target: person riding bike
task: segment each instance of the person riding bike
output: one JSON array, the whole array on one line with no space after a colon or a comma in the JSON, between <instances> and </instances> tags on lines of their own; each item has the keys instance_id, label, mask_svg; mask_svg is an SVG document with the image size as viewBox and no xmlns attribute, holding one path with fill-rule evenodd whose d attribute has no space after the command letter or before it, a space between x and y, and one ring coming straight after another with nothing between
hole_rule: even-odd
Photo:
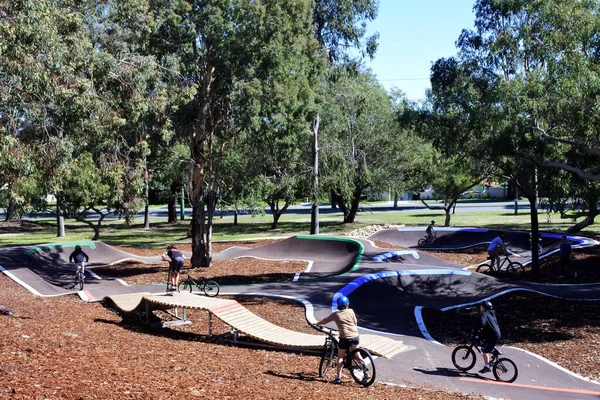
<instances>
[{"instance_id":1,"label":"person riding bike","mask_svg":"<svg viewBox=\"0 0 600 400\"><path fill-rule=\"evenodd\" d=\"M504 254L505 250L504 244L502 238L504 237L504 233L500 233L497 237L492 240L487 250L490 260L492 270L494 270L494 264L496 264L498 269L501 264L500 254Z\"/></svg>"},{"instance_id":2,"label":"person riding bike","mask_svg":"<svg viewBox=\"0 0 600 400\"><path fill-rule=\"evenodd\" d=\"M349 299L345 296L339 296L336 302L338 310L332 313L328 316L317 322L316 325L323 325L333 321L336 323L339 333L338 360L335 379L332 383L337 384L341 384L341 374L343 366L343 362L346 351L350 351L350 352L359 347L359 335L357 327L357 321L356 316L353 310L349 308Z\"/></svg>"},{"instance_id":3,"label":"person riding bike","mask_svg":"<svg viewBox=\"0 0 600 400\"><path fill-rule=\"evenodd\" d=\"M476 338L481 337L484 343L481 348L482 352L482 357L485 364L484 368L479 371L479 373L486 373L491 371L489 358L489 354L492 353L501 336L500 329L492 303L489 301L483 301L479 306L481 315L480 318L480 325L478 333L476 334Z\"/></svg>"},{"instance_id":4,"label":"person riding bike","mask_svg":"<svg viewBox=\"0 0 600 400\"><path fill-rule=\"evenodd\" d=\"M76 245L75 250L70 254L69 259L69 263L76 263L77 268L75 274L75 278L77 281L77 275L80 270L84 275L85 271L85 265L89 260L88 256L82 249L80 245Z\"/></svg>"},{"instance_id":5,"label":"person riding bike","mask_svg":"<svg viewBox=\"0 0 600 400\"><path fill-rule=\"evenodd\" d=\"M427 241L430 242L434 239L436 234L434 228L435 222L433 219L430 224L427 228L426 231L427 237Z\"/></svg>"}]
</instances>

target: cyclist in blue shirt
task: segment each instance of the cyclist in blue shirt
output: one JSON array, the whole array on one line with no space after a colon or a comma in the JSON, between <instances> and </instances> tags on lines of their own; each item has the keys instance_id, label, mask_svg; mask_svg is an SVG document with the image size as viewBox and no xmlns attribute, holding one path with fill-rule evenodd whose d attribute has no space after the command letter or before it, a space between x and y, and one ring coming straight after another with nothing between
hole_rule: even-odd
<instances>
[{"instance_id":1,"label":"cyclist in blue shirt","mask_svg":"<svg viewBox=\"0 0 600 400\"><path fill-rule=\"evenodd\" d=\"M493 269L495 263L499 267L501 262L500 258L500 254L503 254L505 250L502 238L504 237L504 233L500 233L497 237L492 240L487 250L491 261L491 268Z\"/></svg>"}]
</instances>

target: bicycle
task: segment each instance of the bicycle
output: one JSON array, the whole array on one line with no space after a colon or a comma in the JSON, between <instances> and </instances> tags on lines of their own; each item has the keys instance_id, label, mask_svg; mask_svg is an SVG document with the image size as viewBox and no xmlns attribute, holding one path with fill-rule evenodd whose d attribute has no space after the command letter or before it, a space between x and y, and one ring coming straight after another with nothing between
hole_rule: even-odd
<instances>
[{"instance_id":1,"label":"bicycle","mask_svg":"<svg viewBox=\"0 0 600 400\"><path fill-rule=\"evenodd\" d=\"M85 277L82 266L80 265L77 266L76 275L75 287L79 286L79 290L83 290L84 286Z\"/></svg>"},{"instance_id":2,"label":"bicycle","mask_svg":"<svg viewBox=\"0 0 600 400\"><path fill-rule=\"evenodd\" d=\"M510 259L508 254L504 254L504 258L500 261L500 265L496 264L492 267L491 262L482 264L477 267L476 272L493 275L501 271L505 271L509 277L514 278L521 274L525 271L524 267L521 263L514 261Z\"/></svg>"},{"instance_id":3,"label":"bicycle","mask_svg":"<svg viewBox=\"0 0 600 400\"><path fill-rule=\"evenodd\" d=\"M186 280L180 281L177 287L177 292L187 291L192 292L194 285L198 291L203 292L206 296L210 297L214 297L218 295L220 290L220 287L217 282L201 277L195 279L190 275L188 274Z\"/></svg>"},{"instance_id":4,"label":"bicycle","mask_svg":"<svg viewBox=\"0 0 600 400\"><path fill-rule=\"evenodd\" d=\"M518 368L515 362L506 357L499 357L504 353L495 347L490 358L490 363L493 374L496 380L508 383L514 382L518 376ZM478 337L474 336L471 341L470 345L463 344L456 347L452 353L452 362L457 369L464 372L468 371L475 366L477 357L473 348L474 348L481 354L482 352Z\"/></svg>"},{"instance_id":5,"label":"bicycle","mask_svg":"<svg viewBox=\"0 0 600 400\"><path fill-rule=\"evenodd\" d=\"M376 377L376 371L374 361L372 356L366 349L358 347L352 351L346 351L343 362L343 368L348 369L355 382L365 387L372 385ZM335 330L327 327L311 324L311 326L327 335L323 351L319 364L319 378L323 378L337 357L339 341L333 333Z\"/></svg>"},{"instance_id":6,"label":"bicycle","mask_svg":"<svg viewBox=\"0 0 600 400\"><path fill-rule=\"evenodd\" d=\"M435 233L432 237L428 236L428 235L423 238L419 239L418 244L418 246L422 248L425 247L439 247L439 242Z\"/></svg>"}]
</instances>

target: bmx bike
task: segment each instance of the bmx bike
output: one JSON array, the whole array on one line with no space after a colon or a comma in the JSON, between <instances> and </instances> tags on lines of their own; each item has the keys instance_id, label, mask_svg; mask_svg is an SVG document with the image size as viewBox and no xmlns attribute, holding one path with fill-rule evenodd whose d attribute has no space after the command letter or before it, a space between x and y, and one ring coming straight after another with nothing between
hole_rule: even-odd
<instances>
[{"instance_id":1,"label":"bmx bike","mask_svg":"<svg viewBox=\"0 0 600 400\"><path fill-rule=\"evenodd\" d=\"M365 387L372 385L375 382L376 374L375 364L371 355L366 349L358 347L352 351L346 351L343 363L343 367L349 370L351 375L355 382ZM322 326L313 325L311 326L327 335L320 361L318 373L320 378L324 377L329 369L334 363L334 359L337 360L339 341L334 334L334 329Z\"/></svg>"},{"instance_id":2,"label":"bmx bike","mask_svg":"<svg viewBox=\"0 0 600 400\"><path fill-rule=\"evenodd\" d=\"M84 286L85 279L85 275L83 271L82 265L78 265L77 268L76 272L75 287L79 287L79 290L83 290Z\"/></svg>"},{"instance_id":3,"label":"bmx bike","mask_svg":"<svg viewBox=\"0 0 600 400\"><path fill-rule=\"evenodd\" d=\"M482 273L490 275L494 275L500 272L504 272L511 278L516 279L517 277L525 272L525 267L521 263L514 261L509 258L509 254L504 254L504 258L501 260L500 264L495 264L493 267L491 262L482 264L477 267L476 272Z\"/></svg>"},{"instance_id":4,"label":"bmx bike","mask_svg":"<svg viewBox=\"0 0 600 400\"><path fill-rule=\"evenodd\" d=\"M475 350L481 354L482 352L478 337L474 336L469 344L458 345L452 352L452 362L457 369L464 372L471 370L476 364L476 358ZM509 383L514 382L518 376L518 368L515 362L506 357L499 357L503 354L499 349L494 348L491 354L490 361L490 365L494 376L496 380Z\"/></svg>"},{"instance_id":5,"label":"bmx bike","mask_svg":"<svg viewBox=\"0 0 600 400\"><path fill-rule=\"evenodd\" d=\"M220 287L217 282L207 279L203 277L195 278L188 274L187 278L184 280L179 282L177 289L178 292L187 291L192 292L194 287L199 291L203 293L209 297L214 297L218 295L220 290Z\"/></svg>"},{"instance_id":6,"label":"bmx bike","mask_svg":"<svg viewBox=\"0 0 600 400\"><path fill-rule=\"evenodd\" d=\"M439 242L437 238L437 235L434 234L433 236L429 237L430 236L426 236L423 238L419 239L418 244L418 246L422 248L425 247L439 247Z\"/></svg>"}]
</instances>

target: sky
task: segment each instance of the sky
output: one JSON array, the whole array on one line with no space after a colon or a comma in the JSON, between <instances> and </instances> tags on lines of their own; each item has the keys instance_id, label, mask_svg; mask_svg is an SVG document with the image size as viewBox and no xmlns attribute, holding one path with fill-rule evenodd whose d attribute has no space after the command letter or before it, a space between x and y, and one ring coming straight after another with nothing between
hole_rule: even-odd
<instances>
[{"instance_id":1,"label":"sky","mask_svg":"<svg viewBox=\"0 0 600 400\"><path fill-rule=\"evenodd\" d=\"M378 17L367 25L370 34L376 31L380 34L378 49L374 61L367 61L366 65L375 73L379 81L388 91L395 86L404 92L409 99L417 100L425 98L425 90L430 87L429 80L431 64L440 58L451 57L457 53L455 43L463 29L473 29L474 15L472 11L475 0L380 0Z\"/></svg>"}]
</instances>

